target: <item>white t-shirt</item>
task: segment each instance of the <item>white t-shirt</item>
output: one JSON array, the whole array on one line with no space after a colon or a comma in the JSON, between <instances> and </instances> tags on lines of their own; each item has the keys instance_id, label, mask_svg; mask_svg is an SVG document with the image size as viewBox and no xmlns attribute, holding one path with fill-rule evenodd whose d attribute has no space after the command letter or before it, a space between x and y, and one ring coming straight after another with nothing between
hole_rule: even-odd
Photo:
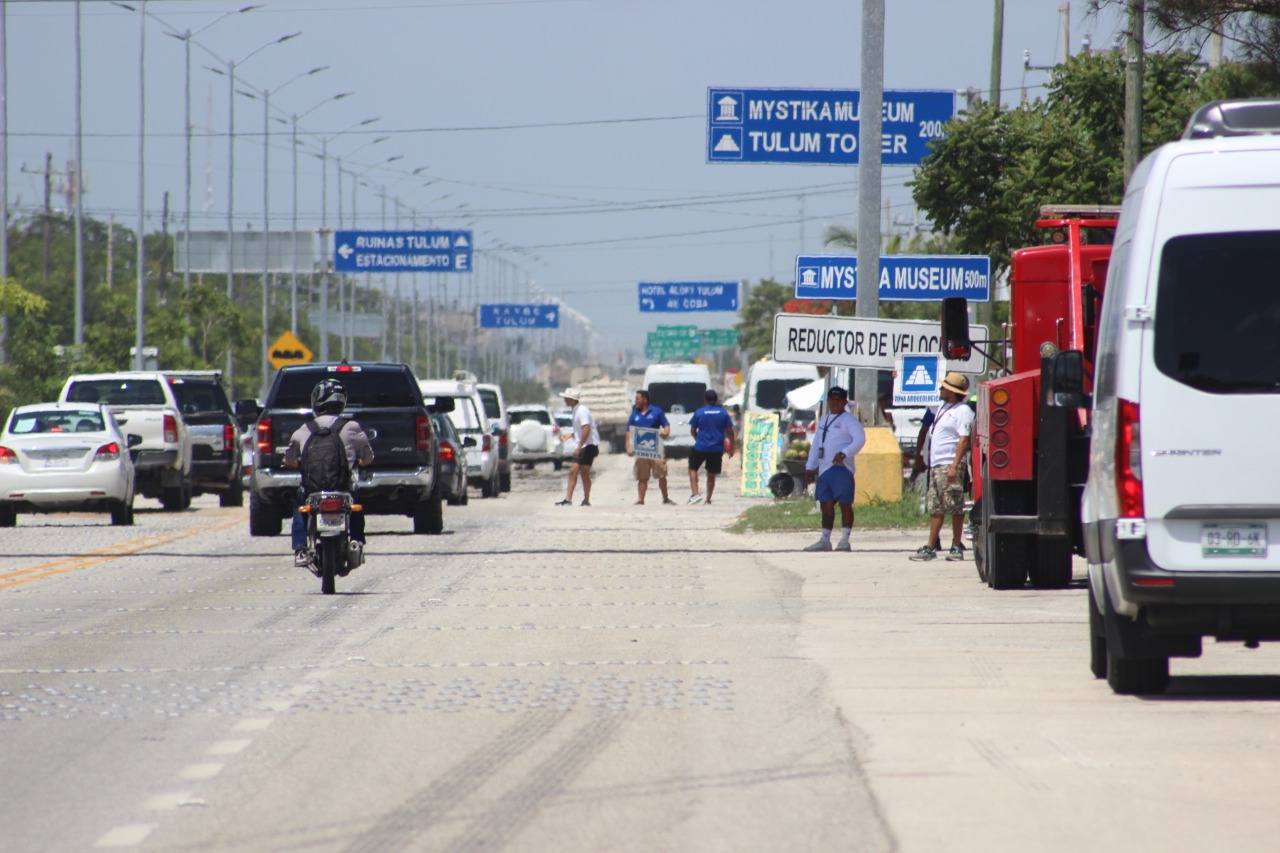
<instances>
[{"instance_id":1,"label":"white t-shirt","mask_svg":"<svg viewBox=\"0 0 1280 853\"><path fill-rule=\"evenodd\" d=\"M573 408L572 419L573 432L575 439L581 440L583 426L590 424L590 430L588 440L582 445L599 445L600 441L598 426L587 407L580 403Z\"/></svg>"},{"instance_id":2,"label":"white t-shirt","mask_svg":"<svg viewBox=\"0 0 1280 853\"><path fill-rule=\"evenodd\" d=\"M834 457L840 453L844 453L843 464L851 473L855 473L854 456L862 449L866 442L865 431L861 423L846 410L838 415L827 413L816 422L815 429L806 466L808 470L817 470L819 477L832 466Z\"/></svg>"},{"instance_id":3,"label":"white t-shirt","mask_svg":"<svg viewBox=\"0 0 1280 853\"><path fill-rule=\"evenodd\" d=\"M973 411L964 401L952 404L944 404L934 410L935 420L929 435L930 450L929 459L929 467L935 467L945 465L949 466L955 459L957 446L962 437L970 437L975 416Z\"/></svg>"}]
</instances>

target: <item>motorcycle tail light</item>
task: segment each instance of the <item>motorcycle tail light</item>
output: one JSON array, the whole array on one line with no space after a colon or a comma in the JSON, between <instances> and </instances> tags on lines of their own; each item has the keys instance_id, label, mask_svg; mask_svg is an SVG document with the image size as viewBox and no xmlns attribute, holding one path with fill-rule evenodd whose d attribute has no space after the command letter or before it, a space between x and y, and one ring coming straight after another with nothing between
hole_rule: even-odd
<instances>
[{"instance_id":1,"label":"motorcycle tail light","mask_svg":"<svg viewBox=\"0 0 1280 853\"><path fill-rule=\"evenodd\" d=\"M432 433L430 417L420 416L417 419L416 435L417 447L419 451L429 449Z\"/></svg>"},{"instance_id":2,"label":"motorcycle tail light","mask_svg":"<svg viewBox=\"0 0 1280 853\"><path fill-rule=\"evenodd\" d=\"M117 442L112 442L101 446L97 450L94 457L96 461L109 461L118 459L120 456L120 448Z\"/></svg>"},{"instance_id":3,"label":"motorcycle tail light","mask_svg":"<svg viewBox=\"0 0 1280 853\"><path fill-rule=\"evenodd\" d=\"M177 443L179 439L178 436L178 429L176 417L172 415L164 415L163 422L163 439L165 443Z\"/></svg>"},{"instance_id":4,"label":"motorcycle tail light","mask_svg":"<svg viewBox=\"0 0 1280 853\"><path fill-rule=\"evenodd\" d=\"M230 424L225 424L223 431L223 441L224 447L230 452L234 452L236 445L236 430L234 425Z\"/></svg>"},{"instance_id":5,"label":"motorcycle tail light","mask_svg":"<svg viewBox=\"0 0 1280 853\"><path fill-rule=\"evenodd\" d=\"M269 456L272 450L272 420L269 418L262 418L257 425L257 451L265 456Z\"/></svg>"},{"instance_id":6,"label":"motorcycle tail light","mask_svg":"<svg viewBox=\"0 0 1280 853\"><path fill-rule=\"evenodd\" d=\"M6 447L0 446L0 464L16 464L18 460L17 461L16 453L11 449Z\"/></svg>"},{"instance_id":7,"label":"motorcycle tail light","mask_svg":"<svg viewBox=\"0 0 1280 853\"><path fill-rule=\"evenodd\" d=\"M319 501L319 510L326 513L339 512L343 511L343 501L339 498L326 498Z\"/></svg>"}]
</instances>

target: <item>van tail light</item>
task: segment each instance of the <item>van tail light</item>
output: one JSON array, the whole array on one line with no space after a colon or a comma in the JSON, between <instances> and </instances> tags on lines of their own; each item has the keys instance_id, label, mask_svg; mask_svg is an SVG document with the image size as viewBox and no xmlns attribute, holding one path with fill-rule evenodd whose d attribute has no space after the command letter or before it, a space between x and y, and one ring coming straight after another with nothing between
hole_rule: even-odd
<instances>
[{"instance_id":1,"label":"van tail light","mask_svg":"<svg viewBox=\"0 0 1280 853\"><path fill-rule=\"evenodd\" d=\"M1118 420L1116 458L1115 464L1119 518L1145 518L1141 463L1141 447L1139 417L1139 405L1128 401L1118 399Z\"/></svg>"},{"instance_id":2,"label":"van tail light","mask_svg":"<svg viewBox=\"0 0 1280 853\"><path fill-rule=\"evenodd\" d=\"M488 435L484 435L482 438L482 442L481 449L484 452L490 452L492 447L492 437Z\"/></svg>"},{"instance_id":3,"label":"van tail light","mask_svg":"<svg viewBox=\"0 0 1280 853\"><path fill-rule=\"evenodd\" d=\"M432 431L430 418L425 416L418 416L416 423L416 443L418 451L423 451L429 449L430 444L432 437Z\"/></svg>"},{"instance_id":4,"label":"van tail light","mask_svg":"<svg viewBox=\"0 0 1280 853\"><path fill-rule=\"evenodd\" d=\"M236 429L234 425L230 424L225 424L223 431L223 446L229 452L234 453L236 448Z\"/></svg>"},{"instance_id":5,"label":"van tail light","mask_svg":"<svg viewBox=\"0 0 1280 853\"><path fill-rule=\"evenodd\" d=\"M11 449L6 447L0 446L0 465L15 464L18 462L15 452Z\"/></svg>"},{"instance_id":6,"label":"van tail light","mask_svg":"<svg viewBox=\"0 0 1280 853\"><path fill-rule=\"evenodd\" d=\"M107 444L100 446L95 453L95 461L111 461L119 459L120 455L120 446L115 441Z\"/></svg>"},{"instance_id":7,"label":"van tail light","mask_svg":"<svg viewBox=\"0 0 1280 853\"><path fill-rule=\"evenodd\" d=\"M165 414L163 420L163 441L166 443L175 443L179 442L177 421L175 416Z\"/></svg>"},{"instance_id":8,"label":"van tail light","mask_svg":"<svg viewBox=\"0 0 1280 853\"><path fill-rule=\"evenodd\" d=\"M453 461L455 457L452 445L444 442L440 447L439 454L438 454L440 461L444 462Z\"/></svg>"},{"instance_id":9,"label":"van tail light","mask_svg":"<svg viewBox=\"0 0 1280 853\"><path fill-rule=\"evenodd\" d=\"M262 418L257 424L257 451L265 456L269 456L272 451L272 422L271 418Z\"/></svg>"}]
</instances>

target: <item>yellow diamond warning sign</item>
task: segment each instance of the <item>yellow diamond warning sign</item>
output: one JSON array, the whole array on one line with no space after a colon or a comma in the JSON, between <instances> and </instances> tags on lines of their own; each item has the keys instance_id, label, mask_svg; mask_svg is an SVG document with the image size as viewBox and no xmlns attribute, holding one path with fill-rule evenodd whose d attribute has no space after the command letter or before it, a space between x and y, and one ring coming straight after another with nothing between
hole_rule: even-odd
<instances>
[{"instance_id":1,"label":"yellow diamond warning sign","mask_svg":"<svg viewBox=\"0 0 1280 853\"><path fill-rule=\"evenodd\" d=\"M286 331L271 345L268 355L268 359L273 367L277 370L287 365L306 364L310 363L314 357L314 353L290 331Z\"/></svg>"}]
</instances>

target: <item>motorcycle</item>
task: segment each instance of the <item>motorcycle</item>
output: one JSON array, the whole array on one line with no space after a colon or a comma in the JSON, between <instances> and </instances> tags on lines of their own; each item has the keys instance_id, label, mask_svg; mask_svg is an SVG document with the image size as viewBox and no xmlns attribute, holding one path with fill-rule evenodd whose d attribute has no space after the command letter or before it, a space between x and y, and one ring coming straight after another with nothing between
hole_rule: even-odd
<instances>
[{"instance_id":1,"label":"motorcycle","mask_svg":"<svg viewBox=\"0 0 1280 853\"><path fill-rule=\"evenodd\" d=\"M310 494L301 510L307 517L307 551L310 561L310 570L322 580L322 594L334 594L336 590L336 577L346 577L350 571L363 563L363 545L350 539L351 513L363 511L361 505L354 503L352 494L342 491L324 491Z\"/></svg>"}]
</instances>

